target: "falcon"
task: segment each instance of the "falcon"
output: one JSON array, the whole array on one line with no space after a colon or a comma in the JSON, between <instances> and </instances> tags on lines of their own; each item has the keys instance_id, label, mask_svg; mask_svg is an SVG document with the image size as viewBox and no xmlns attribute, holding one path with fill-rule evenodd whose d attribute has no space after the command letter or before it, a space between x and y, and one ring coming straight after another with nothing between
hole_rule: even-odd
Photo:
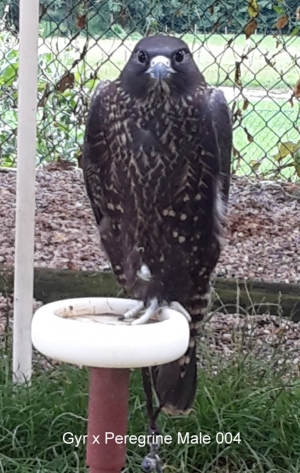
<instances>
[{"instance_id":1,"label":"falcon","mask_svg":"<svg viewBox=\"0 0 300 473\"><path fill-rule=\"evenodd\" d=\"M187 352L179 360L152 369L153 384L162 409L170 414L187 413L193 405L197 383L196 343L202 319L209 309L211 298L211 275L216 265L222 248L224 220L229 189L232 140L232 127L231 114L222 92L207 85L186 43L175 37L156 35L143 39L136 45L130 58L118 78L111 82L100 82L93 95L87 121L83 153L83 165L85 184L100 234L101 246L108 258L119 284L141 301L136 310L130 311L123 317L135 317L134 323L144 323L162 306L170 306L183 313L190 322L190 340Z\"/></svg>"}]
</instances>

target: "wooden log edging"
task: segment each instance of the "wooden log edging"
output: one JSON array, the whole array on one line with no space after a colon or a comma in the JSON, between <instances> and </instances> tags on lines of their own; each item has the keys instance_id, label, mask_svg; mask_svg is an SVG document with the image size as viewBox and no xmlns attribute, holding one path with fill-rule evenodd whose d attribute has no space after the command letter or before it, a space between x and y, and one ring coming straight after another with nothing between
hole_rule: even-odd
<instances>
[{"instance_id":1,"label":"wooden log edging","mask_svg":"<svg viewBox=\"0 0 300 473\"><path fill-rule=\"evenodd\" d=\"M296 284L275 283L258 281L250 281L238 279L215 278L213 282L214 288L214 297L213 310L231 313L235 312L257 314L269 312L274 315L280 315L291 318L295 321L300 321L300 285ZM67 298L82 297L98 297L102 296L113 297L126 297L116 282L114 276L111 272L95 272L76 270L40 268L35 268L34 277L34 298L46 303ZM11 293L13 289L13 267L0 266L0 293Z\"/></svg>"}]
</instances>

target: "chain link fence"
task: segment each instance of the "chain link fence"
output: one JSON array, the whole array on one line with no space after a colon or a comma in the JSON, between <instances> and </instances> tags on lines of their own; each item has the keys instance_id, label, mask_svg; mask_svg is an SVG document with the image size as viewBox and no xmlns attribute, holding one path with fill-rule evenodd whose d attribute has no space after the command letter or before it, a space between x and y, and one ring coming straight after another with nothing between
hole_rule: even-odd
<instances>
[{"instance_id":1,"label":"chain link fence","mask_svg":"<svg viewBox=\"0 0 300 473\"><path fill-rule=\"evenodd\" d=\"M209 84L222 88L233 112L234 126L233 172L242 175L259 175L265 178L300 179L300 2L292 0L166 0L40 0L39 74L38 79L38 120L37 165L44 164L65 169L80 163L85 122L92 92L98 80L115 79L128 59L135 44L143 36L158 33L177 35L187 42L201 71ZM18 0L0 0L0 167L12 167L16 165L17 103L19 8Z\"/></svg>"}]
</instances>

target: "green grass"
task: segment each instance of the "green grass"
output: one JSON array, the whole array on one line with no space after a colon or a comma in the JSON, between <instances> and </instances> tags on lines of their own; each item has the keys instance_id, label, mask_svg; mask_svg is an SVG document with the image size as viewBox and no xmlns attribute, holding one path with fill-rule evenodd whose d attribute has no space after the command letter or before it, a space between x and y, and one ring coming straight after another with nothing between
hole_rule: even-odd
<instances>
[{"instance_id":1,"label":"green grass","mask_svg":"<svg viewBox=\"0 0 300 473\"><path fill-rule=\"evenodd\" d=\"M281 88L287 91L292 89L300 76L300 65L294 62L300 48L300 37L280 37L280 43L272 36L253 35L249 40L245 40L245 35L239 35L236 39L231 35L195 35L188 34L183 37L194 52L194 56L208 83L215 85L234 86L235 67L236 62L240 61L243 54L247 56L243 61L241 68L241 79L243 87L252 88L261 88L269 90ZM280 164L273 159L278 152L278 147L281 142L291 141L297 142L299 134L296 127L299 122L300 103L294 99L294 107L285 99L264 99L252 98L247 109L243 113L243 119L240 126L234 131L234 145L240 154L235 160L233 167L239 175L253 175L253 167L256 173L284 178L295 178L295 166L284 168L291 160L291 156L287 157ZM80 76L87 73L88 68L94 69L99 67L98 77L103 80L116 78L129 57L130 53L137 41L131 39L124 41L113 39L107 39L97 42L91 42L86 58L88 66L82 67ZM66 42L63 38L52 38L51 47L63 52ZM73 46L66 53L62 52L67 63L71 62L76 56ZM83 46L83 39L77 39L74 45L79 51ZM241 109L244 101L238 100L238 105ZM273 66L266 64L266 57L270 63L274 63ZM45 44L40 51L45 51ZM279 173L274 173L279 167Z\"/></svg>"},{"instance_id":2,"label":"green grass","mask_svg":"<svg viewBox=\"0 0 300 473\"><path fill-rule=\"evenodd\" d=\"M172 418L162 415L160 419L160 425L163 435L172 435L173 443L162 447L161 454L165 466L164 473L206 473L237 472L258 473L298 473L300 469L300 382L292 379L287 386L282 381L282 373L289 368L283 366L281 374L275 374L274 363L269 361L265 364L255 360L247 360L238 356L232 362L220 369L217 375L202 371L199 375L198 392L194 411L188 418ZM82 473L87 471L85 465L85 450L83 444L78 448L63 443L62 439L64 432L71 432L77 435L84 435L86 431L88 376L87 370L62 365L51 372L34 375L31 386L16 386L11 383L7 358L2 357L0 374L0 471L7 473ZM147 425L144 409L144 403L139 372L135 371L131 379L131 391L129 425L129 434L145 435ZM139 471L142 458L148 449L129 444L126 472L135 473ZM208 445L177 444L178 432L196 434L200 432L211 436L212 442ZM241 443L216 444L215 437L218 432L230 432L235 435L239 432Z\"/></svg>"},{"instance_id":3,"label":"green grass","mask_svg":"<svg viewBox=\"0 0 300 473\"><path fill-rule=\"evenodd\" d=\"M224 85L233 86L236 67L234 65L242 60L242 56L246 56L241 63L241 81L243 87L252 88L263 88L268 90L280 88L288 90L295 85L300 75L300 67L297 59L300 46L300 38L285 36L281 37L282 42L278 43L277 39L272 36L253 35L247 41L244 34L239 35L236 39L233 35L213 35L198 35L198 41L194 39L192 35L186 35L185 37L195 53L196 61L200 69L204 74L207 81L213 85ZM269 60L273 65L268 64Z\"/></svg>"},{"instance_id":4,"label":"green grass","mask_svg":"<svg viewBox=\"0 0 300 473\"><path fill-rule=\"evenodd\" d=\"M243 33L236 38L232 35L221 35L217 34L197 35L187 34L182 37L189 45L193 52L196 61L200 69L204 74L207 81L213 85L223 85L234 86L236 62L240 62L242 56L246 56L243 60L241 66L241 79L243 87L273 89L282 88L288 90L294 86L300 76L300 67L298 59L300 47L300 37L281 36L279 41L272 36L252 35L247 41ZM137 41L130 39L124 41L116 39L100 39L97 44L93 39L89 43L89 49L85 59L92 68L100 66L99 75L100 79L115 79L129 57L130 53ZM49 40L40 40L40 53L48 50L61 51L61 56L65 56L64 49L68 41L63 38L53 38ZM85 41L81 38L74 41L74 45L67 54L71 54L73 59L79 55L74 48L81 52Z\"/></svg>"},{"instance_id":5,"label":"green grass","mask_svg":"<svg viewBox=\"0 0 300 473\"><path fill-rule=\"evenodd\" d=\"M235 39L232 35L199 35L185 34L184 38L194 52L194 56L208 83L215 85L229 85L230 107L232 101L236 62L240 62L242 55L246 56L241 65L241 81L243 87L265 89L269 90L281 88L286 92L291 90L300 76L300 65L295 58L299 56L300 44L300 37L279 36L279 40L271 36L254 35L247 41L243 33ZM253 175L253 170L262 176L299 179L300 165L298 164L298 177L295 171L295 159L288 156L279 163L273 158L277 154L280 143L288 141L297 142L299 138L299 124L300 102L295 99L293 109L287 99L261 99L249 97L250 103L247 109L242 112L243 118L239 127L236 122L234 133L234 146L239 153L235 153L233 168L240 175ZM65 91L63 97L57 97L53 103L56 108L56 121L49 115L46 130L41 120L45 110L40 106L38 121L39 125L38 160L53 159L66 154L73 159L78 155L78 144L81 144L85 124L73 116L73 111L84 86L84 92L89 98L95 85L93 79L86 83L92 71L98 70L98 79L115 79L123 67L137 41L137 37L123 41L116 39L102 39L97 43L90 39L84 62L80 62L73 70L75 74L75 89ZM53 54L45 55L43 61L44 75L40 74L39 85L41 94L45 87L45 76L49 77L49 82L56 83L79 56L85 44L85 38L78 38L69 45L67 38L52 38L48 40L40 40L40 55L53 50ZM15 107L7 106L2 114L3 128L3 155L14 164L15 152L15 144L11 137L11 131L16 128L17 113ZM244 101L239 99L237 106L242 109ZM240 90L236 86L235 93Z\"/></svg>"},{"instance_id":6,"label":"green grass","mask_svg":"<svg viewBox=\"0 0 300 473\"><path fill-rule=\"evenodd\" d=\"M253 167L259 173L268 175L280 166L284 167L288 164L293 162L290 155L279 162L274 158L278 152L280 143L291 141L295 143L299 140L299 132L296 127L299 123L300 109L300 104L295 104L293 108L288 101L280 99L275 100L253 100L243 113L243 119L241 123L234 131L234 146L239 152L241 156L240 160L235 158L234 167L239 175L251 175ZM286 178L290 178L295 175L295 168L292 166L280 171L279 176ZM242 108L244 102L239 100L239 107Z\"/></svg>"}]
</instances>

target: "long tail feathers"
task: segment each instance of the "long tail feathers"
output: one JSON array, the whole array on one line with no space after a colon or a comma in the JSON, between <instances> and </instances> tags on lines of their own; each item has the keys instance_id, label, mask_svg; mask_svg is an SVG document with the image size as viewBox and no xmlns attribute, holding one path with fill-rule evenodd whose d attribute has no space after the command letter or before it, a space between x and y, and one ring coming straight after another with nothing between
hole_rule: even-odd
<instances>
[{"instance_id":1,"label":"long tail feathers","mask_svg":"<svg viewBox=\"0 0 300 473\"><path fill-rule=\"evenodd\" d=\"M189 346L185 354L180 359L168 364L152 368L152 376L155 390L159 399L162 410L171 415L188 414L193 406L197 388L197 367L196 344L200 328L203 322L203 318L207 313L210 307L211 301L211 289L209 281L206 288L201 296L191 300L188 306L188 311L192 318L190 325L190 341Z\"/></svg>"},{"instance_id":2,"label":"long tail feathers","mask_svg":"<svg viewBox=\"0 0 300 473\"><path fill-rule=\"evenodd\" d=\"M193 341L193 346L189 348L186 354L180 359L168 364L152 368L152 375L155 389L163 411L171 415L188 414L192 408L197 388L197 376L196 353L196 345Z\"/></svg>"}]
</instances>

